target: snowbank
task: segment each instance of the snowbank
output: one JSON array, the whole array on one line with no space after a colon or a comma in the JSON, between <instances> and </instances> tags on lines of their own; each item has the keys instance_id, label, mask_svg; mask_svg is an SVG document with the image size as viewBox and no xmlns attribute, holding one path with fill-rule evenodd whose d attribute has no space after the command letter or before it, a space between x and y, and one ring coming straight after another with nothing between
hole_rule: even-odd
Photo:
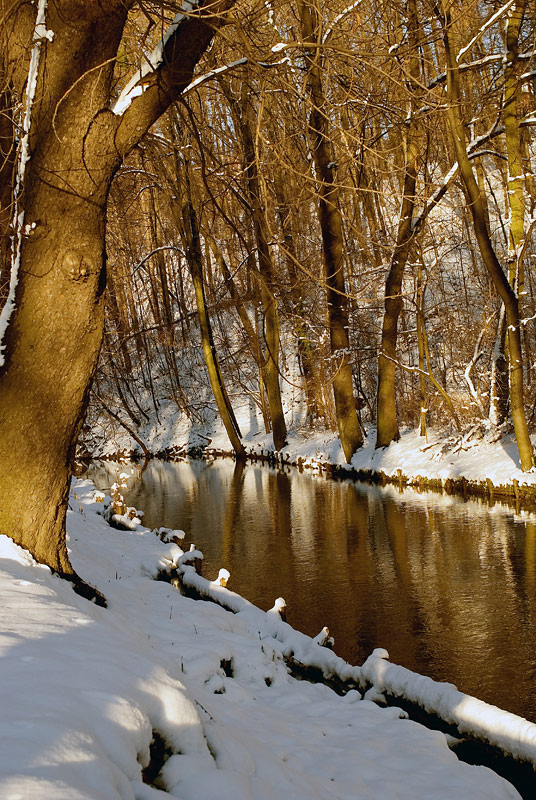
<instances>
[{"instance_id":1,"label":"snowbank","mask_svg":"<svg viewBox=\"0 0 536 800\"><path fill-rule=\"evenodd\" d=\"M77 482L71 495L68 527L73 563L80 574L107 595L108 609L97 607L74 594L69 584L52 575L6 537L0 537L0 678L2 714L0 718L0 797L7 798L134 800L171 796L189 800L271 800L282 795L295 800L326 800L330 798L445 798L493 800L520 796L509 784L485 768L463 765L449 749L445 736L403 718L397 709L383 709L352 691L343 699L326 687L292 679L284 662L284 623L263 612L253 620L247 606L233 614L212 603L196 601L181 595L171 584L153 580L163 564L178 564L181 548L140 527L133 531L113 530L97 512L103 510L102 499L89 482Z\"/></svg>"},{"instance_id":2,"label":"snowbank","mask_svg":"<svg viewBox=\"0 0 536 800\"><path fill-rule=\"evenodd\" d=\"M448 481L455 481L461 478L490 487L512 486L515 480L521 486L536 487L536 471L524 474L520 469L519 457L513 434L500 435L491 430L484 434L475 430L464 436L447 438L444 434L430 429L426 438L420 437L417 431L403 431L400 440L385 448L375 450L375 428L369 429L363 446L347 465L338 436L326 431L314 432L305 427L303 409L291 413L287 407L286 412L289 423L288 444L278 453L279 460L316 471L327 465L347 470L382 473L395 479L401 476L416 484L418 477L444 485ZM213 414L202 424L195 425L178 412L177 407L170 403L161 408L159 422L153 419L138 431L152 454L162 456L186 453L193 448L206 448L209 453L230 453L231 449L226 433L217 415ZM271 434L265 433L254 404L237 405L236 412L247 453L253 457L275 455ZM129 454L140 450L124 429L112 429L108 424L106 436L95 432L84 443L94 457L106 457L121 452Z\"/></svg>"},{"instance_id":3,"label":"snowbank","mask_svg":"<svg viewBox=\"0 0 536 800\"><path fill-rule=\"evenodd\" d=\"M433 681L429 677L417 674L403 667L387 662L388 654L384 649L376 649L362 666L362 677L372 684L376 693L388 692L398 698L404 698L419 705L427 711L436 714L445 721L456 725L460 733L468 733L498 747L504 752L518 758L532 762L536 767L536 725L516 715L481 701L457 690L456 685Z\"/></svg>"}]
</instances>

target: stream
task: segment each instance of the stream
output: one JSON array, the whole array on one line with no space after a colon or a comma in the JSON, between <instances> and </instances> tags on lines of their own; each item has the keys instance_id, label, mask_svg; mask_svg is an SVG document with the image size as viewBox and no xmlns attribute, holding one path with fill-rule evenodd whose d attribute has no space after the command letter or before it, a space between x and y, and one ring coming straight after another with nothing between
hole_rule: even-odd
<instances>
[{"instance_id":1,"label":"stream","mask_svg":"<svg viewBox=\"0 0 536 800\"><path fill-rule=\"evenodd\" d=\"M211 463L193 460L176 463L151 461L141 478L131 478L124 493L127 504L145 511L143 524L150 528L164 526L186 530L186 543L194 542L204 553L203 574L211 580L223 566L231 572L229 587L265 610L280 596L286 599L288 623L314 637L326 624L335 639L335 651L351 663L359 664L377 647L386 647L392 661L437 680L454 682L460 690L536 722L536 515L519 516L506 506L442 495L323 478L289 468L285 471L253 464L244 466L224 458ZM88 473L99 489L107 490L120 471L140 472L137 467L97 461Z\"/></svg>"}]
</instances>

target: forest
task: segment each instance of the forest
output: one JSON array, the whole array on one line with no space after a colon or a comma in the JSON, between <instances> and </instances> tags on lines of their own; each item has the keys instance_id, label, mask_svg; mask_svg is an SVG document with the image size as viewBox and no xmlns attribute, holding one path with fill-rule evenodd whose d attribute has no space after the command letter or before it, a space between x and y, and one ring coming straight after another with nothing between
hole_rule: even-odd
<instances>
[{"instance_id":1,"label":"forest","mask_svg":"<svg viewBox=\"0 0 536 800\"><path fill-rule=\"evenodd\" d=\"M533 445L536 421L536 186L533 131L536 124L535 0L102 0L0 0L0 797L46 800L154 800L165 795L190 800L401 798L532 799L536 750L533 686L536 620L536 472ZM463 498L451 496L454 478L463 483Z\"/></svg>"},{"instance_id":2,"label":"forest","mask_svg":"<svg viewBox=\"0 0 536 800\"><path fill-rule=\"evenodd\" d=\"M289 385L303 393L310 428L336 430L347 462L362 445L365 426L375 425L377 449L398 439L401 426L417 427L424 436L428 424L461 434L514 429L522 470L531 471L534 459L529 433L535 415L533 249L535 188L531 160L535 102L534 17L530 2L458 2L314 3L186 3L179 13L173 3L41 3L35 19L25 3L3 4L2 177L2 371L0 375L0 434L5 504L3 525L19 530L15 537L62 574L71 571L63 546L65 499L76 445L87 411L125 427L145 447L136 430L168 401L189 419L202 419L204 407L215 402L236 456L245 453L233 404L246 396L260 412L277 452L285 445L289 423L283 397ZM35 488L31 503L24 497L27 484ZM47 518L36 535L35 518Z\"/></svg>"},{"instance_id":3,"label":"forest","mask_svg":"<svg viewBox=\"0 0 536 800\"><path fill-rule=\"evenodd\" d=\"M106 333L91 401L136 429L147 414L157 414L160 399L172 400L186 416L202 415L204 397L198 377L206 364L212 390L234 451L243 452L231 395L253 398L278 451L285 441L288 426L280 393L295 382L305 394L310 427L338 430L347 461L361 444L364 426L377 425L377 448L398 439L400 426L419 427L424 436L427 424L465 433L472 426L514 426L524 470L533 466L528 430L535 414L533 257L534 187L530 152L534 111L534 28L532 10L523 4L463 3L442 7L421 3L353 4L268 3L257 9L236 7L240 26L225 26L205 57L198 76L123 163L112 186L108 210ZM155 34L143 15L132 22L132 39L147 41Z\"/></svg>"}]
</instances>

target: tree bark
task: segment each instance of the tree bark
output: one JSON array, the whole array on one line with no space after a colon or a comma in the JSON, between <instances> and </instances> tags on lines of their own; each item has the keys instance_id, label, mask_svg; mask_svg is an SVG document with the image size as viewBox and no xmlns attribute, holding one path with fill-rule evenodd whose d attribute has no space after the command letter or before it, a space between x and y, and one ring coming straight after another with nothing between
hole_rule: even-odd
<instances>
[{"instance_id":1,"label":"tree bark","mask_svg":"<svg viewBox=\"0 0 536 800\"><path fill-rule=\"evenodd\" d=\"M263 322L265 349L263 373L271 419L274 447L278 451L286 444L287 432L281 397L279 360L280 342L279 316L276 289L275 272L271 254L258 166L257 152L252 127L253 110L246 94L246 87L244 83L240 99L234 98L228 87L225 91L226 96L230 103L242 143L244 154L247 192L250 206L258 260L260 281L260 293L264 317Z\"/></svg>"},{"instance_id":2,"label":"tree bark","mask_svg":"<svg viewBox=\"0 0 536 800\"><path fill-rule=\"evenodd\" d=\"M10 242L9 237L13 215L12 204L15 151L15 134L13 122L13 100L9 85L0 87L0 303L6 302L9 284L9 272L7 268L10 255ZM0 73L0 81L8 79Z\"/></svg>"},{"instance_id":3,"label":"tree bark","mask_svg":"<svg viewBox=\"0 0 536 800\"><path fill-rule=\"evenodd\" d=\"M398 321L403 306L402 293L402 284L405 267L415 235L412 224L416 198L418 143L418 128L413 114L419 95L420 59L418 45L418 20L415 0L409 0L408 5L409 69L410 78L408 87L410 92L409 118L406 124L405 159L404 169L403 194L396 241L386 281L380 352L378 360L377 417L376 448L387 446L392 441L397 441L400 437L397 418L395 383Z\"/></svg>"},{"instance_id":4,"label":"tree bark","mask_svg":"<svg viewBox=\"0 0 536 800\"><path fill-rule=\"evenodd\" d=\"M191 198L188 195L182 209L183 223L183 229L185 233L187 259L194 286L201 336L202 346L210 383L219 412L228 436L237 458L241 459L245 458L245 450L241 440L241 433L227 393L221 372L214 342L210 320L206 306L202 257L197 217ZM187 193L189 190L189 179L186 175Z\"/></svg>"}]
</instances>

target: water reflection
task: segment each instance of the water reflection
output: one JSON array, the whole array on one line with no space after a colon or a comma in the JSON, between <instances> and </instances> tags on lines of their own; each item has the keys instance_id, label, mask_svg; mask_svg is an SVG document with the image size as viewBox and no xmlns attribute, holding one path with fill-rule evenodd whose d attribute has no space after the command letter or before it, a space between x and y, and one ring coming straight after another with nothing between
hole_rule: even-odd
<instances>
[{"instance_id":1,"label":"water reflection","mask_svg":"<svg viewBox=\"0 0 536 800\"><path fill-rule=\"evenodd\" d=\"M337 652L352 663L361 663L377 645L387 648L392 660L437 679L455 682L460 689L536 721L535 679L536 675L535 593L536 589L536 522L519 520L504 508L454 498L320 479L310 475L219 461L209 464L195 461L180 463L151 462L140 481L131 480L126 502L145 510L145 525L181 527L205 554L204 573L211 578L224 565L231 573L231 588L265 609L281 594L287 601L289 623L314 636L327 624L335 638ZM116 480L116 465L94 467L91 475L101 489Z\"/></svg>"}]
</instances>

